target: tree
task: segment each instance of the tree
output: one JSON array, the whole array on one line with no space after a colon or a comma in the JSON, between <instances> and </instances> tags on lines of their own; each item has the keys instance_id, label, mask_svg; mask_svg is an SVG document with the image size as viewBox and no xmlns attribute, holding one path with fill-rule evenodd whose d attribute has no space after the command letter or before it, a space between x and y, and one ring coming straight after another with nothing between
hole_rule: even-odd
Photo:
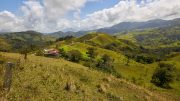
<instances>
[{"instance_id":1,"label":"tree","mask_svg":"<svg viewBox=\"0 0 180 101\"><path fill-rule=\"evenodd\" d=\"M68 59L68 53L63 49L65 48L61 48L59 49L60 53L60 56L66 59Z\"/></svg>"},{"instance_id":2,"label":"tree","mask_svg":"<svg viewBox=\"0 0 180 101\"><path fill-rule=\"evenodd\" d=\"M105 55L102 56L101 61L100 59L97 65L97 67L98 67L104 70L109 70L113 67L112 63L113 65L113 61L110 56L109 56L105 54Z\"/></svg>"},{"instance_id":3,"label":"tree","mask_svg":"<svg viewBox=\"0 0 180 101\"><path fill-rule=\"evenodd\" d=\"M38 50L36 53L36 56L44 56L44 54L42 50Z\"/></svg>"},{"instance_id":4,"label":"tree","mask_svg":"<svg viewBox=\"0 0 180 101\"><path fill-rule=\"evenodd\" d=\"M173 82L175 78L174 71L175 73L175 66L171 64L163 63L159 63L159 67L155 70L154 74L153 74L151 82L160 87L166 88L170 88L170 87L169 83Z\"/></svg>"},{"instance_id":5,"label":"tree","mask_svg":"<svg viewBox=\"0 0 180 101\"><path fill-rule=\"evenodd\" d=\"M23 48L20 53L24 55L24 59L26 60L27 59L27 55L29 51L28 48Z\"/></svg>"},{"instance_id":6,"label":"tree","mask_svg":"<svg viewBox=\"0 0 180 101\"><path fill-rule=\"evenodd\" d=\"M68 52L68 56L69 60L74 62L78 62L82 59L82 55L80 51L76 50L72 50Z\"/></svg>"},{"instance_id":7,"label":"tree","mask_svg":"<svg viewBox=\"0 0 180 101\"><path fill-rule=\"evenodd\" d=\"M121 73L120 75L114 68L113 65L114 59L113 59L109 56L105 54L105 55L102 56L102 57L98 62L96 66L97 67L101 70L103 70L105 72L111 73L112 74L119 78L121 77Z\"/></svg>"},{"instance_id":8,"label":"tree","mask_svg":"<svg viewBox=\"0 0 180 101\"><path fill-rule=\"evenodd\" d=\"M96 51L96 49L92 47L87 48L88 51L85 53L88 54L88 57L93 58L95 58L97 54L95 51Z\"/></svg>"}]
</instances>

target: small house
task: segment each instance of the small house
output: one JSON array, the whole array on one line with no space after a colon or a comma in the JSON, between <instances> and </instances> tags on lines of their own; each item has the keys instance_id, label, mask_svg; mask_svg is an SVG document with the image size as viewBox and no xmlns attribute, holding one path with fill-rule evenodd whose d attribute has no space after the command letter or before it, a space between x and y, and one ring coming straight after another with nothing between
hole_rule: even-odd
<instances>
[{"instance_id":1,"label":"small house","mask_svg":"<svg viewBox=\"0 0 180 101\"><path fill-rule=\"evenodd\" d=\"M44 49L44 52L43 52L45 56L59 56L60 53L59 50L55 49Z\"/></svg>"}]
</instances>

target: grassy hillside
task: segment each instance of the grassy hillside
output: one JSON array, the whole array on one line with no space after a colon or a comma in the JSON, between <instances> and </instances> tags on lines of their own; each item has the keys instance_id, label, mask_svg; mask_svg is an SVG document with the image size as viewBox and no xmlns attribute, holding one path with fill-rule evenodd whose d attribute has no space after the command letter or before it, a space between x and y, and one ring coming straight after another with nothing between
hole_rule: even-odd
<instances>
[{"instance_id":1,"label":"grassy hillside","mask_svg":"<svg viewBox=\"0 0 180 101\"><path fill-rule=\"evenodd\" d=\"M109 35L104 33L90 33L92 34L88 34L79 38L78 41L87 43L95 45L104 46L115 41L116 41L116 39Z\"/></svg>"},{"instance_id":2,"label":"grassy hillside","mask_svg":"<svg viewBox=\"0 0 180 101\"><path fill-rule=\"evenodd\" d=\"M180 97L180 79L178 78L180 75L180 70L179 35L179 27L171 27L173 28L161 29L153 29L137 31L133 31L128 33L121 33L116 36L111 36L105 33L97 33L93 32L79 38L70 36L57 39L55 43L50 41L54 41L54 38L42 35L40 33L32 32L13 33L2 35L0 37L0 49L10 49L10 51L16 52L24 47L30 49L37 45L37 47L29 53L28 60L24 61L22 55L9 53L1 53L0 58L0 75L3 75L4 71L4 63L3 65L4 57L8 61L12 61L16 63L16 66L14 70L13 81L13 85L11 90L7 97L8 100L23 100L27 99L34 100L88 100L99 101L100 100L115 101L179 101ZM171 89L167 89L156 86L151 82L153 74L158 66L159 62L174 64L176 68L174 75L176 75L174 82L170 83ZM42 48L52 48L59 49L60 53L60 57L52 58L43 57ZM94 57L91 57L88 52L90 48L95 50ZM0 76L0 83L1 85L4 77ZM34 56L35 52L42 56ZM67 61L73 61L79 64L77 64ZM65 61L61 58L67 59ZM106 56L105 60L102 59Z\"/></svg>"},{"instance_id":3,"label":"grassy hillside","mask_svg":"<svg viewBox=\"0 0 180 101\"><path fill-rule=\"evenodd\" d=\"M153 56L153 55L158 57L159 54L155 54L154 51L155 50L141 48L141 46L135 44L138 44L125 39L121 39L119 40L115 37L110 36L103 33L92 33L79 38L74 38L67 40L62 41L55 43L57 44L50 47L54 47L58 46L61 50L63 48L65 51L76 50L80 51L83 55L84 59L88 58L87 53L86 55L87 50L90 46L95 48L97 53L98 53L97 58L99 58L104 54L106 54L113 58L114 60L113 64L115 71L122 75L122 77L138 85L144 86L145 87L149 89L152 89L156 91L165 93L166 94L172 94L178 96L180 95L180 90L178 85L180 84L179 80L175 80L175 82L171 84L171 85L173 89L168 90L159 88L155 86L150 82L152 78L152 76L155 70L158 66L159 60L158 62L154 62L150 64L142 64L137 62L132 58L130 58L130 60L129 65L126 65L128 58L124 52L128 52L133 54L134 55L142 55ZM176 55L164 54L163 52L162 56L166 57L163 62L175 64L178 69L180 67L178 61L180 61L176 58L173 60L171 60L170 56L174 57L175 56L179 56L179 53L176 53ZM116 43L115 46L109 48L103 47L108 45L110 43ZM176 73L177 77L178 76L180 72L177 68ZM81 61L80 64L84 64L84 61ZM103 40L105 41L101 41L101 38L105 39ZM128 48L121 48L123 47L130 47ZM160 52L162 53L163 49ZM108 39L107 40L107 41L104 40Z\"/></svg>"},{"instance_id":4,"label":"grassy hillside","mask_svg":"<svg viewBox=\"0 0 180 101\"><path fill-rule=\"evenodd\" d=\"M172 101L176 100L178 101L178 97L174 95L169 95L161 93L158 93L154 91L150 91L142 87L133 84L123 79L117 79L111 75L100 72L99 71L91 70L86 67L60 59L56 59L34 56L28 56L28 60L23 60L19 54L5 53L1 53L3 57L7 60L16 62L20 57L20 65L16 66L13 70L13 80L12 87L6 99L14 101L15 100L48 100L52 101L57 100L65 101L70 100L76 101L83 100L90 100L97 101L101 100L106 101L145 101ZM0 75L4 74L3 73L3 65L0 65L1 69ZM2 85L2 75L0 81Z\"/></svg>"},{"instance_id":5,"label":"grassy hillside","mask_svg":"<svg viewBox=\"0 0 180 101\"><path fill-rule=\"evenodd\" d=\"M11 47L11 46L4 38L0 37L0 51L9 51Z\"/></svg>"}]
</instances>

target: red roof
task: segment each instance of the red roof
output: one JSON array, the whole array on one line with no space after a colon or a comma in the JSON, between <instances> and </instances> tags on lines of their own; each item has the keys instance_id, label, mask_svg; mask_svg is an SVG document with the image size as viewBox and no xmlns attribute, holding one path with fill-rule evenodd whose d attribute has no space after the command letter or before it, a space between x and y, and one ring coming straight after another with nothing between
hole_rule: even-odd
<instances>
[{"instance_id":1,"label":"red roof","mask_svg":"<svg viewBox=\"0 0 180 101\"><path fill-rule=\"evenodd\" d=\"M59 54L59 50L55 49L49 49L46 54L58 55Z\"/></svg>"}]
</instances>

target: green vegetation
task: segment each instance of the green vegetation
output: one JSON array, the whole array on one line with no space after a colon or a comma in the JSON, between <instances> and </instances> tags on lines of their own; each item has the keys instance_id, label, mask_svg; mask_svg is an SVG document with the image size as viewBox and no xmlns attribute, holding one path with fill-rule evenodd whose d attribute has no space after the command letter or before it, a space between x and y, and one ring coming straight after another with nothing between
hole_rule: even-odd
<instances>
[{"instance_id":1,"label":"green vegetation","mask_svg":"<svg viewBox=\"0 0 180 101\"><path fill-rule=\"evenodd\" d=\"M0 51L6 52L10 50L10 44L7 42L6 41L4 38L0 37Z\"/></svg>"},{"instance_id":2,"label":"green vegetation","mask_svg":"<svg viewBox=\"0 0 180 101\"><path fill-rule=\"evenodd\" d=\"M77 50L70 50L72 51L68 51L67 55L69 60L73 62L78 62L82 59L82 55L81 52L80 52Z\"/></svg>"},{"instance_id":3,"label":"green vegetation","mask_svg":"<svg viewBox=\"0 0 180 101\"><path fill-rule=\"evenodd\" d=\"M172 83L170 82L174 81L175 69L174 65L170 64L160 63L159 66L155 71L152 77L151 83L152 82L158 86L166 88L170 88L169 83Z\"/></svg>"},{"instance_id":4,"label":"green vegetation","mask_svg":"<svg viewBox=\"0 0 180 101\"><path fill-rule=\"evenodd\" d=\"M119 33L117 34L118 38L122 39L129 40L139 45L143 46L147 48L153 49L162 48L166 48L179 47L180 43L179 41L180 39L179 34L180 36L180 27L178 26L174 26L176 27L161 28L151 29L141 30L139 31L137 30L126 33L127 34Z\"/></svg>"},{"instance_id":5,"label":"green vegetation","mask_svg":"<svg viewBox=\"0 0 180 101\"><path fill-rule=\"evenodd\" d=\"M56 43L56 45L52 45L51 47L55 47L57 44L62 50L63 48L63 53L65 53L71 50L77 50L81 52L82 54L82 59L79 63L85 66L98 70L112 74L117 77L121 77L126 79L138 85L140 85L150 89L157 90L155 91L171 94L169 93L176 95L174 96L178 96L180 93L177 85L180 82L176 80L169 84L172 86L173 90L169 91L158 87L152 83L151 82L153 74L158 64L157 62L162 61L169 62L168 54L163 53L163 58L160 57L159 54L154 54L154 50L146 48L145 47L124 39L116 39L116 37L114 37L110 36L113 39L112 45L107 43L99 40L97 45L97 37L102 36L109 36L109 35L104 34L100 33L100 35L96 35L99 33L92 33L79 38L73 38L69 40L64 40ZM102 69L98 67L98 63L103 63L102 57L106 54L111 57L113 61L109 67L113 67L111 68L106 69ZM179 70L177 70L176 75L179 74ZM174 59L172 62L175 64L178 64L178 62L174 63ZM83 38L86 38L86 41L83 41ZM89 54L95 54L93 53L97 54L92 56ZM171 57L175 57L178 53L175 55ZM129 47L130 48L125 48L125 47ZM109 48L106 47L109 46Z\"/></svg>"},{"instance_id":6,"label":"green vegetation","mask_svg":"<svg viewBox=\"0 0 180 101\"><path fill-rule=\"evenodd\" d=\"M0 51L11 52L22 52L20 51L27 49L30 53L30 51L34 51L40 49L49 45L52 44L53 41L55 41L55 38L43 35L43 34L37 32L31 31L28 31L24 32L16 32L12 33L0 34Z\"/></svg>"},{"instance_id":7,"label":"green vegetation","mask_svg":"<svg viewBox=\"0 0 180 101\"><path fill-rule=\"evenodd\" d=\"M7 97L8 100L16 99L17 100L23 100L27 99L36 100L87 100L91 99L98 100L108 100L117 101L121 100L130 101L163 101L170 100L175 101L180 99L180 79L178 78L180 75L180 68L179 37L179 27L171 27L164 29L165 28L142 30L137 30L129 32L117 34L116 36L111 36L105 33L93 32L81 37L76 37L68 36L54 40L48 36L41 35L37 33L28 32L24 35L21 33L2 35L0 37L0 45L1 51L8 52L20 52L28 57L27 59L17 54L7 53L3 53L0 56L0 75L3 75L4 69L3 70L4 64L8 61L13 61L17 65L14 70L14 82L11 90ZM58 49L60 53L59 57L50 57L52 58L44 57L42 48ZM14 38L22 41L13 41ZM1 77L0 82L2 83L3 79Z\"/></svg>"},{"instance_id":8,"label":"green vegetation","mask_svg":"<svg viewBox=\"0 0 180 101\"><path fill-rule=\"evenodd\" d=\"M96 57L97 53L94 51L96 51L96 49L91 47L86 50L89 50L85 53L89 55L87 56L93 59Z\"/></svg>"},{"instance_id":9,"label":"green vegetation","mask_svg":"<svg viewBox=\"0 0 180 101\"><path fill-rule=\"evenodd\" d=\"M17 100L27 100L27 98L30 100L65 100L63 101L70 100L87 100L92 99L96 101L101 100L113 100L142 101L165 101L166 99L173 100L177 99L173 96L167 95L163 93L157 93L153 91L150 91L142 87L133 84L123 79L118 79L108 74L103 73L99 71L91 70L86 67L60 59L56 59L36 56L30 56L26 61L20 58L20 66L15 66L13 73L13 81L11 90L5 99L12 101ZM7 53L2 53L3 57L5 57L8 61L12 61L16 63L21 55L17 54ZM0 75L2 75L2 71Z\"/></svg>"}]
</instances>

